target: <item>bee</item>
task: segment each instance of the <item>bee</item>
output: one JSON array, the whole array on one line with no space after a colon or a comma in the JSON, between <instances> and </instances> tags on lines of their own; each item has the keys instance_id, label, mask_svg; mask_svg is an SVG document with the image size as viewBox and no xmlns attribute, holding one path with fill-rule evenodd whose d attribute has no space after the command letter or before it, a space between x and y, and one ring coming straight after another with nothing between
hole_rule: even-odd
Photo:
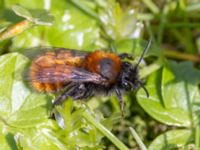
<instances>
[{"instance_id":1,"label":"bee","mask_svg":"<svg viewBox=\"0 0 200 150\"><path fill-rule=\"evenodd\" d=\"M134 65L124 59L126 58L130 59L131 57L128 53L123 53L118 55L114 53L98 50L91 52L73 50L62 48L46 48L43 54L41 54L33 60L30 66L28 73L29 79L31 84L33 88L40 92L57 92L62 91L58 96L53 103L53 105L58 105L62 103L69 97L75 100L87 99L100 93L101 94L109 95L111 93L115 93L118 99L120 106L121 112L124 113L124 102L122 98L123 92L132 91L136 91L140 87L142 87L146 93L147 98L149 94L147 90L144 85L139 78L138 73L138 67L144 56L146 52L150 47L151 39L147 45L142 54L138 62Z\"/></svg>"}]
</instances>

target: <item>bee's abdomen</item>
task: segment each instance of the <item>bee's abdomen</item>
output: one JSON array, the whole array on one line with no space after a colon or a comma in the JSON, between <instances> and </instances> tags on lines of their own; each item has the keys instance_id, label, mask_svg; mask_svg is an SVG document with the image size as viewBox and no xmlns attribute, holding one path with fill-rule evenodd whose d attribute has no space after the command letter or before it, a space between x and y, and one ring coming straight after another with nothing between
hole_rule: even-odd
<instances>
[{"instance_id":1,"label":"bee's abdomen","mask_svg":"<svg viewBox=\"0 0 200 150\"><path fill-rule=\"evenodd\" d=\"M56 71L52 71L51 73L45 71L45 69L41 66L35 63L32 63L29 74L30 79L31 83L31 84L33 87L35 89L40 92L53 92L57 91L62 88L63 88L64 84L61 82L57 82L55 78L52 78L54 75L55 77Z\"/></svg>"},{"instance_id":2,"label":"bee's abdomen","mask_svg":"<svg viewBox=\"0 0 200 150\"><path fill-rule=\"evenodd\" d=\"M66 69L66 65L70 66L78 65L80 61L80 59L78 58L74 58L73 60L72 56L70 57L71 54L68 52L56 52L46 52L45 54L35 59L32 63L30 67L29 74L30 81L33 88L40 92L54 92L59 90L65 86L67 83L68 85L68 81L64 82L63 82L65 77L69 75L70 75L70 69ZM62 74L63 76L60 75Z\"/></svg>"}]
</instances>

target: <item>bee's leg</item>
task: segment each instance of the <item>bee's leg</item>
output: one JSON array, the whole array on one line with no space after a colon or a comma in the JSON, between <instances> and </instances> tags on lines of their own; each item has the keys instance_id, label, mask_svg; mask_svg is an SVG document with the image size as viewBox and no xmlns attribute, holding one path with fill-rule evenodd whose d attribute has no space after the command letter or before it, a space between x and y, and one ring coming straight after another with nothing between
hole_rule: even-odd
<instances>
[{"instance_id":1,"label":"bee's leg","mask_svg":"<svg viewBox=\"0 0 200 150\"><path fill-rule=\"evenodd\" d=\"M68 95L68 94L66 91L64 92L56 98L54 102L53 103L53 107L54 107L61 104L67 99ZM50 117L48 118L56 120L56 115L57 111L55 110L54 109L51 113Z\"/></svg>"},{"instance_id":2,"label":"bee's leg","mask_svg":"<svg viewBox=\"0 0 200 150\"><path fill-rule=\"evenodd\" d=\"M124 117L124 102L122 98L122 95L119 89L115 88L115 91L120 105L120 109L122 114L122 117Z\"/></svg>"},{"instance_id":3,"label":"bee's leg","mask_svg":"<svg viewBox=\"0 0 200 150\"><path fill-rule=\"evenodd\" d=\"M95 93L93 93L94 91L94 86L91 84L87 84L89 85L85 85L85 87L83 91L83 97L82 98L86 99L90 97Z\"/></svg>"},{"instance_id":4,"label":"bee's leg","mask_svg":"<svg viewBox=\"0 0 200 150\"><path fill-rule=\"evenodd\" d=\"M71 96L73 98L78 100L85 99L86 99L92 96L93 94L93 88L94 88L92 84L80 84L74 91Z\"/></svg>"},{"instance_id":5,"label":"bee's leg","mask_svg":"<svg viewBox=\"0 0 200 150\"><path fill-rule=\"evenodd\" d=\"M68 93L66 92L62 93L64 94L59 95L53 103L53 107L54 106L58 105L62 103L67 99L68 95Z\"/></svg>"},{"instance_id":6,"label":"bee's leg","mask_svg":"<svg viewBox=\"0 0 200 150\"><path fill-rule=\"evenodd\" d=\"M87 86L84 84L74 84L76 85L69 86L64 90L63 94L62 94L54 101L53 105L58 105L62 103L66 100L68 96L71 97L76 100L85 99L91 96L92 94L93 96L93 86L91 85L87 85Z\"/></svg>"},{"instance_id":7,"label":"bee's leg","mask_svg":"<svg viewBox=\"0 0 200 150\"><path fill-rule=\"evenodd\" d=\"M133 60L133 58L130 54L126 53L122 53L118 55L121 59L125 59L126 58L130 60Z\"/></svg>"},{"instance_id":8,"label":"bee's leg","mask_svg":"<svg viewBox=\"0 0 200 150\"><path fill-rule=\"evenodd\" d=\"M67 86L67 88L65 88L65 89L61 95L59 95L53 103L54 106L57 105L61 104L66 100L68 96L72 96L71 95L77 87L76 85L71 85L73 86Z\"/></svg>"}]
</instances>

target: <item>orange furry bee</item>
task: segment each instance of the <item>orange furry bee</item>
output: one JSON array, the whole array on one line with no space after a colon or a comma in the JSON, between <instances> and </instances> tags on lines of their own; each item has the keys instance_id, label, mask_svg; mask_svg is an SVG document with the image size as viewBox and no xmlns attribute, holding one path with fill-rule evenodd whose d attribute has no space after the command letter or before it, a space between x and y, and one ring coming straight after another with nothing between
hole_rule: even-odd
<instances>
[{"instance_id":1,"label":"orange furry bee","mask_svg":"<svg viewBox=\"0 0 200 150\"><path fill-rule=\"evenodd\" d=\"M86 99L99 93L107 94L115 92L118 98L120 105L122 113L124 109L124 103L122 98L122 94L126 91L137 90L140 86L144 89L148 97L148 92L140 80L138 76L138 66L145 54L150 45L150 40L137 64L133 65L123 59L131 57L125 53L118 55L108 52L98 50L93 52L88 52L82 51L72 50L61 48L46 48L44 53L35 58L30 66L28 74L30 82L34 89L41 92L56 92L62 90L62 92L56 99L53 104L57 105L65 101L69 97L76 100Z\"/></svg>"}]
</instances>

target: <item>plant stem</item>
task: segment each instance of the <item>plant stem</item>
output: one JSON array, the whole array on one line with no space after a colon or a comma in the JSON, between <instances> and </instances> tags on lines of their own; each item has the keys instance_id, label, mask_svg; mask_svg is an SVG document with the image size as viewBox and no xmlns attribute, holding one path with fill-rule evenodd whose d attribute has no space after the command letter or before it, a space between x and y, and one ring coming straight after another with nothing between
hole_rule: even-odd
<instances>
[{"instance_id":1,"label":"plant stem","mask_svg":"<svg viewBox=\"0 0 200 150\"><path fill-rule=\"evenodd\" d=\"M178 22L174 23L166 23L165 26L167 28L181 28L185 27L190 28L200 27L200 23L196 22L191 23L183 22Z\"/></svg>"},{"instance_id":2,"label":"plant stem","mask_svg":"<svg viewBox=\"0 0 200 150\"><path fill-rule=\"evenodd\" d=\"M200 145L200 139L199 141L200 133L200 129L198 125L195 129L195 149L199 149Z\"/></svg>"},{"instance_id":3,"label":"plant stem","mask_svg":"<svg viewBox=\"0 0 200 150\"><path fill-rule=\"evenodd\" d=\"M200 3L196 3L194 4L187 7L186 6L186 10L187 12L196 11L200 10Z\"/></svg>"},{"instance_id":4,"label":"plant stem","mask_svg":"<svg viewBox=\"0 0 200 150\"><path fill-rule=\"evenodd\" d=\"M185 60L194 61L192 62L199 63L200 61L200 57L198 55L194 55L183 53L177 51L171 50L164 50L164 52L165 56L176 59Z\"/></svg>"},{"instance_id":5,"label":"plant stem","mask_svg":"<svg viewBox=\"0 0 200 150\"><path fill-rule=\"evenodd\" d=\"M117 138L117 137L113 135L110 131L101 124L90 115L85 111L83 113L83 117L89 122L93 125L103 134L118 148L121 150L129 150L129 148L128 148L118 139Z\"/></svg>"},{"instance_id":6,"label":"plant stem","mask_svg":"<svg viewBox=\"0 0 200 150\"><path fill-rule=\"evenodd\" d=\"M81 1L77 0L70 0L70 2L78 8L83 11L87 14L91 16L98 21L100 20L99 17L96 12L91 9L82 3Z\"/></svg>"},{"instance_id":7,"label":"plant stem","mask_svg":"<svg viewBox=\"0 0 200 150\"><path fill-rule=\"evenodd\" d=\"M144 4L145 3L148 7L154 14L158 14L159 12L159 8L150 0L142 0Z\"/></svg>"},{"instance_id":8,"label":"plant stem","mask_svg":"<svg viewBox=\"0 0 200 150\"><path fill-rule=\"evenodd\" d=\"M141 150L147 150L146 146L144 144L135 130L131 127L129 127L130 130L137 143Z\"/></svg>"}]
</instances>

